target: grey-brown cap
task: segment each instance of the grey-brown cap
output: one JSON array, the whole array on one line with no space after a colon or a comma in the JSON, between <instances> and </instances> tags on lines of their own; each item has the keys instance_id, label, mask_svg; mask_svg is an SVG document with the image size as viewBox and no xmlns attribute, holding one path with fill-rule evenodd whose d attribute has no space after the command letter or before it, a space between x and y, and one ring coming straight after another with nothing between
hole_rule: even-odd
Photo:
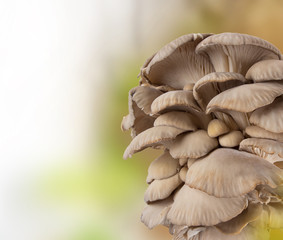
<instances>
[{"instance_id":1,"label":"grey-brown cap","mask_svg":"<svg viewBox=\"0 0 283 240\"><path fill-rule=\"evenodd\" d=\"M185 131L183 130L178 128L167 126L158 126L147 129L138 135L132 140L130 144L126 149L124 153L123 158L126 159L130 157L135 153L140 151L148 147L154 146L159 144L159 145L165 142L173 139L178 135L183 132Z\"/></svg>"},{"instance_id":2,"label":"grey-brown cap","mask_svg":"<svg viewBox=\"0 0 283 240\"><path fill-rule=\"evenodd\" d=\"M253 190L257 185L264 184L274 187L283 184L283 171L267 161L255 155L248 153L232 149L220 148L215 150L207 156L202 159L197 161L189 168L187 176L186 182L190 187L195 188L217 197L233 197L245 194Z\"/></svg>"},{"instance_id":3,"label":"grey-brown cap","mask_svg":"<svg viewBox=\"0 0 283 240\"><path fill-rule=\"evenodd\" d=\"M188 91L178 90L176 91L172 91L165 93L158 97L152 102L151 109L152 113L154 114L171 111L185 111L200 112L201 110L197 103L196 102L193 96L193 91Z\"/></svg>"},{"instance_id":4,"label":"grey-brown cap","mask_svg":"<svg viewBox=\"0 0 283 240\"><path fill-rule=\"evenodd\" d=\"M259 156L263 158L272 163L276 162L283 161L283 143L276 141L268 139L256 138L245 138L240 144L239 150L248 152Z\"/></svg>"},{"instance_id":5,"label":"grey-brown cap","mask_svg":"<svg viewBox=\"0 0 283 240\"><path fill-rule=\"evenodd\" d=\"M198 120L195 115L192 114L187 112L173 111L172 112L168 112L163 114L158 117L157 118L154 123L154 126L171 126L186 130L187 131L196 131L199 126Z\"/></svg>"},{"instance_id":6,"label":"grey-brown cap","mask_svg":"<svg viewBox=\"0 0 283 240\"><path fill-rule=\"evenodd\" d=\"M195 48L199 42L211 34L189 34L180 37L166 45L154 55L152 59L149 60L141 71L142 78L144 78L151 83L157 85L167 85L172 87L176 89L183 89L184 86L189 83L194 83L200 79L203 76L210 72L214 71L213 67L209 60L207 56L199 55L195 53Z\"/></svg>"},{"instance_id":7,"label":"grey-brown cap","mask_svg":"<svg viewBox=\"0 0 283 240\"><path fill-rule=\"evenodd\" d=\"M265 82L263 83L247 84L236 87L225 91L219 94L212 99L209 103L207 107L207 113L219 110L232 110L242 112L251 112L258 108L265 106L273 102L275 98L283 94L283 83L271 82Z\"/></svg>"},{"instance_id":8,"label":"grey-brown cap","mask_svg":"<svg viewBox=\"0 0 283 240\"><path fill-rule=\"evenodd\" d=\"M261 82L277 80L283 80L283 61L281 60L265 60L256 63L249 69L246 75L246 78L254 81L255 82Z\"/></svg>"},{"instance_id":9,"label":"grey-brown cap","mask_svg":"<svg viewBox=\"0 0 283 240\"><path fill-rule=\"evenodd\" d=\"M245 78L240 74L239 73L227 72L215 72L208 74L201 78L195 85L193 89L193 93L196 100L201 107L205 110L207 105L212 98L219 94L219 93L231 88L241 85L247 82Z\"/></svg>"},{"instance_id":10,"label":"grey-brown cap","mask_svg":"<svg viewBox=\"0 0 283 240\"><path fill-rule=\"evenodd\" d=\"M185 133L177 137L172 143L169 147L170 154L175 158L199 158L207 154L218 146L218 142L216 138L212 138L208 136L207 132L204 130L199 130L195 132L193 132Z\"/></svg>"},{"instance_id":11,"label":"grey-brown cap","mask_svg":"<svg viewBox=\"0 0 283 240\"><path fill-rule=\"evenodd\" d=\"M169 197L169 198L149 204L143 209L141 217L141 221L150 229L151 229L158 225L162 225L165 224L167 216L167 214L173 202L173 197Z\"/></svg>"},{"instance_id":12,"label":"grey-brown cap","mask_svg":"<svg viewBox=\"0 0 283 240\"><path fill-rule=\"evenodd\" d=\"M250 137L259 138L264 138L274 140L281 142L283 142L283 133L276 133L268 131L260 127L256 126L248 126L245 130L246 134L250 136Z\"/></svg>"},{"instance_id":13,"label":"grey-brown cap","mask_svg":"<svg viewBox=\"0 0 283 240\"><path fill-rule=\"evenodd\" d=\"M209 37L200 42L196 49L196 52L206 54L208 55L214 67L216 72L235 72L240 73L244 76L250 67L257 62L268 59L280 59L281 57L280 51L272 44L264 40L257 37L245 34L233 33L223 33L219 34L216 34Z\"/></svg>"},{"instance_id":14,"label":"grey-brown cap","mask_svg":"<svg viewBox=\"0 0 283 240\"><path fill-rule=\"evenodd\" d=\"M276 99L270 104L255 110L251 115L249 121L250 119L250 123L265 129L266 130L276 133L283 133L283 97L281 96Z\"/></svg>"},{"instance_id":15,"label":"grey-brown cap","mask_svg":"<svg viewBox=\"0 0 283 240\"><path fill-rule=\"evenodd\" d=\"M161 155L152 162L151 163L148 169L148 173L147 180L145 180L149 183L156 179L160 180L163 179L168 178L174 175L178 172L179 164L179 163L178 159L176 159L172 158L172 157L167 150Z\"/></svg>"},{"instance_id":16,"label":"grey-brown cap","mask_svg":"<svg viewBox=\"0 0 283 240\"><path fill-rule=\"evenodd\" d=\"M209 226L213 225L230 220L238 215L246 208L248 203L246 197L243 196L227 198L218 198L196 189L191 188L185 184L178 192L174 197L174 203L169 211L167 216L171 223L179 225L196 226Z\"/></svg>"},{"instance_id":17,"label":"grey-brown cap","mask_svg":"<svg viewBox=\"0 0 283 240\"><path fill-rule=\"evenodd\" d=\"M170 196L171 194L182 182L179 176L179 173L178 173L173 176L166 179L158 180L154 180L148 187L145 193L144 198L145 202L147 203L155 201L164 199Z\"/></svg>"}]
</instances>

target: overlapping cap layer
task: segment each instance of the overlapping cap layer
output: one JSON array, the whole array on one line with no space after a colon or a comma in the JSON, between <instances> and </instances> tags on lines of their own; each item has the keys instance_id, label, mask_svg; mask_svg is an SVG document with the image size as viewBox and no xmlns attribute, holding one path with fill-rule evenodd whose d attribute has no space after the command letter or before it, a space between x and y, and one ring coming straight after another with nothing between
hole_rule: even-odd
<instances>
[{"instance_id":1,"label":"overlapping cap layer","mask_svg":"<svg viewBox=\"0 0 283 240\"><path fill-rule=\"evenodd\" d=\"M147 204L143 211L141 219L150 229L160 224L168 227L175 240L222 240L269 240L269 228L283 228L283 169L283 126L283 65L280 51L270 43L257 37L235 33L224 33L220 34L189 34L172 41L147 60L141 69L139 85L129 91L129 114L122 120L122 130L132 129L132 141L125 151L124 158L130 157L135 153L150 147L158 149L162 154L150 164L146 181L149 185L145 193L144 199Z\"/></svg>"}]
</instances>

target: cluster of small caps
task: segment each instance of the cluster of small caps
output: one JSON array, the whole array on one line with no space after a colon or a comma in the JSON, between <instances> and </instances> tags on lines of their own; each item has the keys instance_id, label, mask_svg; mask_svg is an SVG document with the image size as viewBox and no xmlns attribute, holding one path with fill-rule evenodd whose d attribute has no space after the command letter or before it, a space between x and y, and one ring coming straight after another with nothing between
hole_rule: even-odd
<instances>
[{"instance_id":1,"label":"cluster of small caps","mask_svg":"<svg viewBox=\"0 0 283 240\"><path fill-rule=\"evenodd\" d=\"M148 187L143 198L147 204L142 213L141 220L150 228L160 225L166 225L175 240L260 240L269 239L269 229L283 228L283 135L283 63L281 52L270 43L257 37L235 33L224 33L220 34L189 34L172 41L146 61L141 70L139 85L129 91L129 114L122 120L122 130L132 130L132 141L123 154L125 159L148 147L161 149L165 152L150 164L147 179Z\"/></svg>"}]
</instances>

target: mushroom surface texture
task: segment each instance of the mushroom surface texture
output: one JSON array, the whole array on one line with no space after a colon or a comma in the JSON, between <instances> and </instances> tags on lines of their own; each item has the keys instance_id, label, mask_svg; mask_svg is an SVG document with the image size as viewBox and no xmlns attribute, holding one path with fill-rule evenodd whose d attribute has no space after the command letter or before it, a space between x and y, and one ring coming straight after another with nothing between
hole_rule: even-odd
<instances>
[{"instance_id":1,"label":"mushroom surface texture","mask_svg":"<svg viewBox=\"0 0 283 240\"><path fill-rule=\"evenodd\" d=\"M132 141L126 149L124 155L125 159L147 148L159 149L161 155L149 164L147 179L148 186L144 196L145 206L140 219L150 230L159 224L167 227L174 240L270 240L270 229L283 229L283 65L282 54L274 45L258 37L237 33L226 33L214 34L194 33L182 36L164 46L144 63L139 74L139 85L129 91L129 113L123 118L121 126L123 131L131 130Z\"/></svg>"}]
</instances>

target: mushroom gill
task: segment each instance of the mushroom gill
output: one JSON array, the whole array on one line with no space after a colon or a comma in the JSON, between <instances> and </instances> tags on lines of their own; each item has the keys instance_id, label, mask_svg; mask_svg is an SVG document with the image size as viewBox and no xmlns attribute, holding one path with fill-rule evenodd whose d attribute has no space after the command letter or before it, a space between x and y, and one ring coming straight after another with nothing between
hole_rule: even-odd
<instances>
[{"instance_id":1,"label":"mushroom gill","mask_svg":"<svg viewBox=\"0 0 283 240\"><path fill-rule=\"evenodd\" d=\"M275 46L257 37L235 33L223 33L219 34L188 34L169 43L147 60L141 68L139 85L129 91L129 113L122 121L122 130L132 129L132 141L125 151L124 158L130 157L135 153L149 147L162 149L164 153L150 164L146 181L149 185L144 196L146 204L141 217L142 222L151 229L159 224L167 227L175 240L269 240L269 229L283 229L283 223L283 82L283 62L281 53Z\"/></svg>"}]
</instances>

